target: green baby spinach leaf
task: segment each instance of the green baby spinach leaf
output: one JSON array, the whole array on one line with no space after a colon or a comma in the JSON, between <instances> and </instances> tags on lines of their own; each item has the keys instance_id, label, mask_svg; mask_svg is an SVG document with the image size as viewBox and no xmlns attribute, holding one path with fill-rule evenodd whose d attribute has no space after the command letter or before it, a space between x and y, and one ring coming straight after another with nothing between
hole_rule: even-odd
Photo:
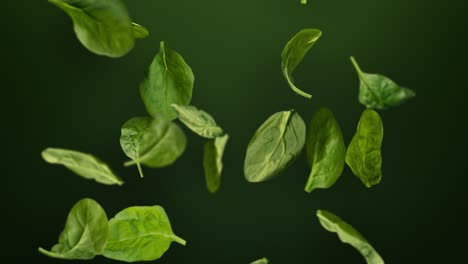
<instances>
[{"instance_id":1,"label":"green baby spinach leaf","mask_svg":"<svg viewBox=\"0 0 468 264\"><path fill-rule=\"evenodd\" d=\"M183 153L186 147L186 138L184 133L178 125L168 120L162 115L157 115L154 119L147 117L140 117L132 118L124 124L121 130L121 134L120 143L123 151L132 161L125 162L125 166L137 165L142 178L143 176L142 170L140 164L154 168L158 168L168 166L175 162Z\"/></svg>"},{"instance_id":2,"label":"green baby spinach leaf","mask_svg":"<svg viewBox=\"0 0 468 264\"><path fill-rule=\"evenodd\" d=\"M317 188L329 188L335 183L340 176L343 170L345 162L345 153L346 151L343 136L340 127L333 114L328 108L321 108L314 116L309 127L309 133L306 144L307 156L307 160L312 169L309 178L305 187L305 191L310 192Z\"/></svg>"},{"instance_id":3,"label":"green baby spinach leaf","mask_svg":"<svg viewBox=\"0 0 468 264\"><path fill-rule=\"evenodd\" d=\"M194 76L190 67L179 54L168 46L165 42L160 42L160 50L155 57L148 70L147 76L140 86L140 95L149 114L154 117L158 114L162 114L171 120L177 117L177 114L171 105L173 104L184 105L188 105L191 101L194 82Z\"/></svg>"},{"instance_id":4,"label":"green baby spinach leaf","mask_svg":"<svg viewBox=\"0 0 468 264\"><path fill-rule=\"evenodd\" d=\"M317 29L304 29L295 35L287 44L284 49L282 53L282 70L285 77L288 83L293 90L300 95L309 99L313 96L304 92L294 85L292 74L305 55L321 36L322 32Z\"/></svg>"},{"instance_id":5,"label":"green baby spinach leaf","mask_svg":"<svg viewBox=\"0 0 468 264\"><path fill-rule=\"evenodd\" d=\"M44 160L49 163L62 165L86 179L92 179L100 183L108 185L122 185L124 182L112 172L108 165L92 155L72 150L53 148L47 148L41 153Z\"/></svg>"},{"instance_id":6,"label":"green baby spinach leaf","mask_svg":"<svg viewBox=\"0 0 468 264\"><path fill-rule=\"evenodd\" d=\"M264 258L257 260L253 262L250 263L252 264L267 264L269 263L267 258Z\"/></svg>"},{"instance_id":7,"label":"green baby spinach leaf","mask_svg":"<svg viewBox=\"0 0 468 264\"><path fill-rule=\"evenodd\" d=\"M248 146L244 166L244 170L245 178L250 182L259 182L271 179L291 164L300 153L305 143L306 129L303 119L293 110L276 113L266 120L255 133Z\"/></svg>"},{"instance_id":8,"label":"green baby spinach leaf","mask_svg":"<svg viewBox=\"0 0 468 264\"><path fill-rule=\"evenodd\" d=\"M380 74L371 74L363 72L354 58L355 57L350 57L351 61L355 68L360 79L359 102L368 108L383 109L399 105L416 95L415 92L409 89L398 85L390 79Z\"/></svg>"},{"instance_id":9,"label":"green baby spinach leaf","mask_svg":"<svg viewBox=\"0 0 468 264\"><path fill-rule=\"evenodd\" d=\"M185 246L186 241L174 234L167 215L163 208L159 206L136 206L127 208L118 213L109 222L109 238L103 254L105 257L117 260L130 262L141 261L149 261L158 259L168 250L171 243L176 242Z\"/></svg>"},{"instance_id":10,"label":"green baby spinach leaf","mask_svg":"<svg viewBox=\"0 0 468 264\"><path fill-rule=\"evenodd\" d=\"M74 30L76 35L79 40L87 49L96 54L115 58L123 56L129 52L134 47L135 31L126 8L121 0L50 0L48 1L60 8L70 16L74 24ZM138 31L143 31L141 25ZM140 32L137 36L143 36Z\"/></svg>"},{"instance_id":11,"label":"green baby spinach leaf","mask_svg":"<svg viewBox=\"0 0 468 264\"><path fill-rule=\"evenodd\" d=\"M134 37L140 39L147 38L150 34L148 30L144 27L136 23L132 22L132 26L133 34Z\"/></svg>"},{"instance_id":12,"label":"green baby spinach leaf","mask_svg":"<svg viewBox=\"0 0 468 264\"><path fill-rule=\"evenodd\" d=\"M322 226L328 231L336 233L341 241L345 243L349 244L358 250L366 260L367 264L384 264L384 261L378 253L366 239L353 227L347 223L337 216L330 212L323 210L317 210L317 216Z\"/></svg>"},{"instance_id":13,"label":"green baby spinach leaf","mask_svg":"<svg viewBox=\"0 0 468 264\"><path fill-rule=\"evenodd\" d=\"M109 227L108 226L108 220L105 212L101 206L94 200L87 198L81 200L75 204L69 213L64 229L60 235L58 243L49 251L39 247L39 252L45 255L53 258L68 259L81 259L86 260L91 259L102 253L108 240Z\"/></svg>"},{"instance_id":14,"label":"green baby spinach leaf","mask_svg":"<svg viewBox=\"0 0 468 264\"><path fill-rule=\"evenodd\" d=\"M229 137L226 133L226 135L216 138L207 142L204 147L204 154L203 163L205 174L206 184L209 192L214 193L219 189L221 181L221 175L223 167L222 159L224 152Z\"/></svg>"},{"instance_id":15,"label":"green baby spinach leaf","mask_svg":"<svg viewBox=\"0 0 468 264\"><path fill-rule=\"evenodd\" d=\"M202 137L209 138L214 138L222 135L223 131L221 127L218 126L212 116L202 110L200 110L193 106L187 105L182 105L172 104L173 109L174 108L178 115L179 120L183 123L190 129L197 134Z\"/></svg>"},{"instance_id":16,"label":"green baby spinach leaf","mask_svg":"<svg viewBox=\"0 0 468 264\"><path fill-rule=\"evenodd\" d=\"M356 132L349 145L346 154L346 162L356 176L363 182L365 186L370 187L377 184L381 181L382 174L381 170L382 162L381 147L383 139L383 123L378 113L370 109L363 110Z\"/></svg>"}]
</instances>

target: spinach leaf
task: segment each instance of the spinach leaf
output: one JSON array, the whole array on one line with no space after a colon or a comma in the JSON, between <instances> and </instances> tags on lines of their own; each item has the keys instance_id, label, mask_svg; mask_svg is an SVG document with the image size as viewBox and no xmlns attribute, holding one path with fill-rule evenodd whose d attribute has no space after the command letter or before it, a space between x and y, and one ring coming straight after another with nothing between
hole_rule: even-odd
<instances>
[{"instance_id":1,"label":"spinach leaf","mask_svg":"<svg viewBox=\"0 0 468 264\"><path fill-rule=\"evenodd\" d=\"M49 0L49 2L57 6L69 15L73 21L75 34L79 40L87 49L96 54L111 57L120 57L126 54L133 48L135 36L133 26L126 8L121 0Z\"/></svg>"},{"instance_id":2,"label":"spinach leaf","mask_svg":"<svg viewBox=\"0 0 468 264\"><path fill-rule=\"evenodd\" d=\"M185 245L186 241L174 234L171 227L169 220L163 208L159 206L136 206L127 208L120 212L113 218L109 221L109 239L103 254L107 258L129 262L142 261L150 261L160 258L168 249L172 242L176 242Z\"/></svg>"},{"instance_id":3,"label":"spinach leaf","mask_svg":"<svg viewBox=\"0 0 468 264\"><path fill-rule=\"evenodd\" d=\"M142 170L139 164L154 168L158 168L171 165L175 160L181 156L186 147L186 138L181 128L176 124L168 120L162 115L158 115L153 119L146 117L140 117L132 118L124 124L121 130L121 135L120 142L122 149L128 157L132 159L124 164L126 166L137 165L142 178L143 176Z\"/></svg>"},{"instance_id":4,"label":"spinach leaf","mask_svg":"<svg viewBox=\"0 0 468 264\"><path fill-rule=\"evenodd\" d=\"M306 5L307 4L307 0L301 0L300 3Z\"/></svg>"},{"instance_id":5,"label":"spinach leaf","mask_svg":"<svg viewBox=\"0 0 468 264\"><path fill-rule=\"evenodd\" d=\"M300 95L309 99L313 96L304 92L295 86L293 82L292 74L305 55L321 36L322 32L317 29L304 29L295 35L287 44L284 49L282 53L282 70L285 77L288 83L293 90Z\"/></svg>"},{"instance_id":6,"label":"spinach leaf","mask_svg":"<svg viewBox=\"0 0 468 264\"><path fill-rule=\"evenodd\" d=\"M109 231L108 226L108 222L106 214L102 207L95 201L86 197L75 204L69 213L64 229L60 235L58 243L49 251L39 247L39 252L50 257L64 259L90 259L102 253L108 240L108 235Z\"/></svg>"},{"instance_id":7,"label":"spinach leaf","mask_svg":"<svg viewBox=\"0 0 468 264\"><path fill-rule=\"evenodd\" d=\"M132 22L133 37L137 38L141 39L146 38L150 35L149 31L144 27L136 23Z\"/></svg>"},{"instance_id":8,"label":"spinach leaf","mask_svg":"<svg viewBox=\"0 0 468 264\"><path fill-rule=\"evenodd\" d=\"M326 108L321 108L314 116L309 127L309 133L306 144L307 156L307 160L312 169L308 180L305 189L308 193L317 188L329 188L335 183L340 176L343 170L345 162L345 146L342 133L338 123L330 110Z\"/></svg>"},{"instance_id":9,"label":"spinach leaf","mask_svg":"<svg viewBox=\"0 0 468 264\"><path fill-rule=\"evenodd\" d=\"M206 184L209 192L214 193L219 189L221 181L221 175L223 167L222 159L224 152L229 137L226 133L226 135L216 138L207 142L204 147L204 156L203 163L205 174Z\"/></svg>"},{"instance_id":10,"label":"spinach leaf","mask_svg":"<svg viewBox=\"0 0 468 264\"><path fill-rule=\"evenodd\" d=\"M124 182L112 172L108 165L92 155L72 150L53 148L47 148L41 153L44 160L49 163L54 164L59 164L64 166L79 175L87 179L92 179L100 183L110 185L116 184L121 186Z\"/></svg>"},{"instance_id":11,"label":"spinach leaf","mask_svg":"<svg viewBox=\"0 0 468 264\"><path fill-rule=\"evenodd\" d=\"M202 110L200 110L193 106L187 105L182 105L172 104L173 109L174 108L178 115L179 120L183 123L190 129L194 132L202 137L209 138L214 138L222 135L223 131L221 127L218 126L212 116Z\"/></svg>"},{"instance_id":12,"label":"spinach leaf","mask_svg":"<svg viewBox=\"0 0 468 264\"><path fill-rule=\"evenodd\" d=\"M165 42L160 42L160 50L149 67L146 79L140 84L140 94L142 99L149 114L154 117L158 114L162 114L171 120L177 117L175 110L171 106L172 104L187 105L191 102L194 80L194 76L190 67L179 54L168 46Z\"/></svg>"},{"instance_id":13,"label":"spinach leaf","mask_svg":"<svg viewBox=\"0 0 468 264\"><path fill-rule=\"evenodd\" d=\"M382 174L381 170L382 162L381 147L383 139L383 123L378 113L370 109L366 109L362 114L358 125L356 133L349 145L346 155L346 162L352 170L355 175L363 182L365 186L370 187L377 184L381 181Z\"/></svg>"},{"instance_id":14,"label":"spinach leaf","mask_svg":"<svg viewBox=\"0 0 468 264\"><path fill-rule=\"evenodd\" d=\"M355 68L359 77L360 81L359 102L368 108L381 109L385 109L389 107L397 106L415 96L415 92L407 88L398 86L394 81L380 74L371 74L363 72L360 68L354 57L351 57L351 61Z\"/></svg>"},{"instance_id":15,"label":"spinach leaf","mask_svg":"<svg viewBox=\"0 0 468 264\"><path fill-rule=\"evenodd\" d=\"M248 146L244 166L245 178L250 182L259 182L271 179L284 169L290 165L300 153L305 143L306 128L303 119L293 110L276 113L266 120L255 133Z\"/></svg>"},{"instance_id":16,"label":"spinach leaf","mask_svg":"<svg viewBox=\"0 0 468 264\"><path fill-rule=\"evenodd\" d=\"M264 258L257 260L253 262L250 263L252 264L268 264L268 260L267 258Z\"/></svg>"},{"instance_id":17,"label":"spinach leaf","mask_svg":"<svg viewBox=\"0 0 468 264\"><path fill-rule=\"evenodd\" d=\"M370 244L356 229L347 223L337 216L330 212L323 210L317 210L317 216L322 226L328 231L336 233L342 242L349 244L358 250L362 255L365 259L368 264L384 264L383 260L376 250Z\"/></svg>"}]
</instances>

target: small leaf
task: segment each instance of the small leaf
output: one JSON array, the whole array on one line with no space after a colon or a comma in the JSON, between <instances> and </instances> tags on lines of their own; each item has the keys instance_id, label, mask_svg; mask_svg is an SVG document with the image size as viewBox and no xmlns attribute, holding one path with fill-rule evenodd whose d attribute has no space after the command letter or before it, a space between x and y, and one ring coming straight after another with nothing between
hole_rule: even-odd
<instances>
[{"instance_id":1,"label":"small leaf","mask_svg":"<svg viewBox=\"0 0 468 264\"><path fill-rule=\"evenodd\" d=\"M291 110L276 113L266 120L255 133L248 145L244 166L245 178L250 182L259 182L271 179L291 164L300 153L305 143L306 130L304 121L297 112Z\"/></svg>"},{"instance_id":2,"label":"small leaf","mask_svg":"<svg viewBox=\"0 0 468 264\"><path fill-rule=\"evenodd\" d=\"M212 116L202 110L200 110L193 106L187 105L182 105L172 104L172 106L176 111L178 115L179 120L195 133L202 137L209 138L215 138L223 134L222 128L218 126Z\"/></svg>"},{"instance_id":3,"label":"small leaf","mask_svg":"<svg viewBox=\"0 0 468 264\"><path fill-rule=\"evenodd\" d=\"M307 0L300 0L300 3L304 5L308 4L307 3Z\"/></svg>"},{"instance_id":4,"label":"small leaf","mask_svg":"<svg viewBox=\"0 0 468 264\"><path fill-rule=\"evenodd\" d=\"M60 235L58 243L49 251L39 247L39 252L45 255L53 258L68 259L76 259L89 260L102 253L108 240L108 222L106 214L102 207L94 200L87 198L81 200L75 204L69 213L64 229Z\"/></svg>"},{"instance_id":5,"label":"small leaf","mask_svg":"<svg viewBox=\"0 0 468 264\"><path fill-rule=\"evenodd\" d=\"M304 29L295 35L287 44L284 49L282 53L282 70L285 77L288 83L293 90L300 95L309 99L313 96L304 92L295 86L293 79L291 75L298 65L302 60L305 55L321 36L322 32L317 29Z\"/></svg>"},{"instance_id":6,"label":"small leaf","mask_svg":"<svg viewBox=\"0 0 468 264\"><path fill-rule=\"evenodd\" d=\"M214 193L219 189L221 181L221 175L223 167L222 159L224 152L229 137L226 133L226 135L216 138L207 142L204 147L204 156L203 163L205 174L206 184L209 192Z\"/></svg>"},{"instance_id":7,"label":"small leaf","mask_svg":"<svg viewBox=\"0 0 468 264\"><path fill-rule=\"evenodd\" d=\"M357 230L337 216L330 212L323 210L317 210L317 216L322 226L328 231L336 233L342 242L349 244L358 250L365 259L368 264L384 264L384 261L378 253L372 246Z\"/></svg>"},{"instance_id":8,"label":"small leaf","mask_svg":"<svg viewBox=\"0 0 468 264\"><path fill-rule=\"evenodd\" d=\"M173 104L184 105L188 105L191 101L194 82L194 76L190 67L178 53L170 48L165 42L160 42L160 50L149 67L146 79L140 84L140 94L142 99L149 114L154 117L159 114L162 114L170 120L177 118L177 114L171 105Z\"/></svg>"},{"instance_id":9,"label":"small leaf","mask_svg":"<svg viewBox=\"0 0 468 264\"><path fill-rule=\"evenodd\" d=\"M132 22L132 26L133 34L134 37L140 39L147 38L150 34L148 30L144 27L136 23Z\"/></svg>"},{"instance_id":10,"label":"small leaf","mask_svg":"<svg viewBox=\"0 0 468 264\"><path fill-rule=\"evenodd\" d=\"M382 75L365 73L361 70L354 57L350 58L356 70L360 80L359 102L368 108L381 109L385 109L390 107L397 106L415 96L415 92L407 88L398 86L394 81Z\"/></svg>"},{"instance_id":11,"label":"small leaf","mask_svg":"<svg viewBox=\"0 0 468 264\"><path fill-rule=\"evenodd\" d=\"M144 261L149 261L158 259L168 250L171 243L176 242L185 246L186 241L174 234L171 227L169 220L163 208L159 206L136 206L127 208L120 212L113 218L109 221L109 239L103 254L105 257L117 260L129 262Z\"/></svg>"},{"instance_id":12,"label":"small leaf","mask_svg":"<svg viewBox=\"0 0 468 264\"><path fill-rule=\"evenodd\" d=\"M252 264L267 264L269 263L267 258L264 258L257 260L253 262L250 263Z\"/></svg>"},{"instance_id":13,"label":"small leaf","mask_svg":"<svg viewBox=\"0 0 468 264\"><path fill-rule=\"evenodd\" d=\"M326 108L321 108L314 116L309 127L309 133L306 144L307 154L307 159L312 168L309 178L306 185L305 190L310 193L313 190L317 188L329 188L335 183L340 176L343 170L345 161L345 146L342 133L338 123L330 110Z\"/></svg>"},{"instance_id":14,"label":"small leaf","mask_svg":"<svg viewBox=\"0 0 468 264\"><path fill-rule=\"evenodd\" d=\"M87 179L92 179L100 183L110 185L116 184L121 186L124 182L119 177L114 174L107 164L92 155L72 150L53 148L48 148L42 152L42 156L45 161L49 163L62 165L79 175Z\"/></svg>"},{"instance_id":15,"label":"small leaf","mask_svg":"<svg viewBox=\"0 0 468 264\"><path fill-rule=\"evenodd\" d=\"M164 116L159 115L153 119L146 117L140 117L132 118L124 124L121 130L121 134L120 143L122 148L125 153L132 161L126 162L124 166L136 165L139 167L140 176L144 177L140 165L141 164L154 168L159 168L171 165L182 155L186 147L186 138L184 133L180 127L176 124L167 120Z\"/></svg>"},{"instance_id":16,"label":"small leaf","mask_svg":"<svg viewBox=\"0 0 468 264\"><path fill-rule=\"evenodd\" d=\"M370 109L366 109L362 114L358 125L356 133L349 145L346 155L346 162L356 176L363 182L365 186L370 187L377 184L381 181L382 174L381 170L382 162L381 147L383 139L383 123L378 113Z\"/></svg>"},{"instance_id":17,"label":"small leaf","mask_svg":"<svg viewBox=\"0 0 468 264\"><path fill-rule=\"evenodd\" d=\"M73 21L75 34L79 40L87 49L96 54L111 57L120 57L125 55L133 48L135 36L132 24L126 8L121 0L49 0L49 2L55 5L67 13Z\"/></svg>"}]
</instances>

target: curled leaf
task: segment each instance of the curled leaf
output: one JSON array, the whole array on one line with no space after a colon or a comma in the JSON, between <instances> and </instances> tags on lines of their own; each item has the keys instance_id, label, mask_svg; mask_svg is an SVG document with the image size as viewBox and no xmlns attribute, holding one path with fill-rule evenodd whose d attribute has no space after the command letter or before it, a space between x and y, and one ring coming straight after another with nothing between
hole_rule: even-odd
<instances>
[{"instance_id":1,"label":"curled leaf","mask_svg":"<svg viewBox=\"0 0 468 264\"><path fill-rule=\"evenodd\" d=\"M293 37L287 44L284 49L282 53L282 71L289 85L294 91L300 95L309 99L313 96L297 88L293 81L292 74L305 55L321 36L323 34L320 30L311 28L302 30Z\"/></svg>"},{"instance_id":2,"label":"curled leaf","mask_svg":"<svg viewBox=\"0 0 468 264\"><path fill-rule=\"evenodd\" d=\"M108 222L106 214L102 207L95 201L89 198L85 198L76 203L70 211L64 229L60 235L58 243L49 251L39 247L39 252L45 255L53 258L68 259L76 259L89 260L102 253L108 240L108 235L109 231L108 226Z\"/></svg>"},{"instance_id":3,"label":"curled leaf","mask_svg":"<svg viewBox=\"0 0 468 264\"><path fill-rule=\"evenodd\" d=\"M378 253L366 239L353 227L334 214L330 212L323 210L317 210L317 216L321 225L328 231L336 233L341 241L345 243L349 244L359 251L364 258L368 264L384 264L384 261Z\"/></svg>"},{"instance_id":4,"label":"curled leaf","mask_svg":"<svg viewBox=\"0 0 468 264\"><path fill-rule=\"evenodd\" d=\"M221 182L221 175L223 167L222 159L224 152L229 137L226 133L226 135L216 138L207 142L204 147L204 156L203 163L205 174L206 184L208 189L211 193L215 193L219 189Z\"/></svg>"}]
</instances>

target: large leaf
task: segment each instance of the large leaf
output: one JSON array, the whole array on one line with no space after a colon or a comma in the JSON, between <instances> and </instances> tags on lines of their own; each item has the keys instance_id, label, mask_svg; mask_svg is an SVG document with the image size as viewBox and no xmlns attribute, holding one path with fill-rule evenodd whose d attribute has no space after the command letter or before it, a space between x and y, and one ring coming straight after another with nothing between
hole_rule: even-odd
<instances>
[{"instance_id":1,"label":"large leaf","mask_svg":"<svg viewBox=\"0 0 468 264\"><path fill-rule=\"evenodd\" d=\"M280 172L291 164L300 153L305 143L306 130L304 121L295 110L277 112L266 120L255 133L248 146L244 166L244 170L245 178L250 182L259 182L271 179Z\"/></svg>"},{"instance_id":2,"label":"large leaf","mask_svg":"<svg viewBox=\"0 0 468 264\"><path fill-rule=\"evenodd\" d=\"M159 115L153 119L146 117L140 117L132 118L124 124L121 130L120 144L125 154L133 160L125 163L126 166L137 164L140 174L142 177L143 175L140 164L154 168L158 168L168 166L177 160L182 154L186 147L186 138L181 128L176 124L167 120L164 116Z\"/></svg>"},{"instance_id":3,"label":"large leaf","mask_svg":"<svg viewBox=\"0 0 468 264\"><path fill-rule=\"evenodd\" d=\"M381 109L385 109L389 107L397 106L415 96L415 92L407 88L399 86L393 81L387 77L379 74L372 74L363 72L354 58L355 57L351 57L351 60L356 70L360 80L359 99L360 103L364 105L368 108Z\"/></svg>"},{"instance_id":4,"label":"large leaf","mask_svg":"<svg viewBox=\"0 0 468 264\"><path fill-rule=\"evenodd\" d=\"M158 114L162 114L171 120L177 117L177 114L171 105L173 104L184 105L188 105L191 101L194 82L194 76L190 67L179 54L168 46L165 42L160 42L160 50L155 57L148 70L147 76L140 86L140 94L142 99L149 114L154 117Z\"/></svg>"},{"instance_id":5,"label":"large leaf","mask_svg":"<svg viewBox=\"0 0 468 264\"><path fill-rule=\"evenodd\" d=\"M182 105L172 104L172 106L176 111L178 115L179 120L183 123L190 129L202 137L209 138L214 138L222 135L223 131L221 127L218 126L212 116L202 110L197 109L195 106L186 105Z\"/></svg>"},{"instance_id":6,"label":"large leaf","mask_svg":"<svg viewBox=\"0 0 468 264\"><path fill-rule=\"evenodd\" d=\"M358 125L356 133L349 145L346 154L346 162L356 176L363 182L365 186L370 187L377 184L381 181L382 174L381 170L382 162L381 147L383 139L383 123L378 113L370 109L366 109L362 114Z\"/></svg>"},{"instance_id":7,"label":"large leaf","mask_svg":"<svg viewBox=\"0 0 468 264\"><path fill-rule=\"evenodd\" d=\"M378 253L372 246L357 230L337 216L330 212L323 210L317 210L317 216L322 226L328 231L336 233L341 241L345 243L349 244L358 250L366 260L367 264L384 264L384 261Z\"/></svg>"},{"instance_id":8,"label":"large leaf","mask_svg":"<svg viewBox=\"0 0 468 264\"><path fill-rule=\"evenodd\" d=\"M204 147L204 154L203 163L205 174L206 183L208 190L212 193L216 192L219 188L221 183L221 175L223 167L222 159L224 152L229 137L226 133L226 135L216 138L207 142Z\"/></svg>"},{"instance_id":9,"label":"large leaf","mask_svg":"<svg viewBox=\"0 0 468 264\"><path fill-rule=\"evenodd\" d=\"M314 116L309 127L309 133L306 144L307 156L307 160L312 169L305 188L308 193L317 188L329 188L335 183L340 176L343 170L345 162L345 146L342 133L338 123L330 110L326 108L321 108Z\"/></svg>"},{"instance_id":10,"label":"large leaf","mask_svg":"<svg viewBox=\"0 0 468 264\"><path fill-rule=\"evenodd\" d=\"M305 55L321 36L322 32L317 29L304 29L295 35L287 44L284 49L282 53L282 71L288 83L293 90L300 95L310 99L313 96L301 90L295 86L293 79L291 75L298 65L302 60Z\"/></svg>"},{"instance_id":11,"label":"large leaf","mask_svg":"<svg viewBox=\"0 0 468 264\"><path fill-rule=\"evenodd\" d=\"M171 243L176 242L185 245L186 241L175 235L172 230L169 220L163 208L159 206L136 206L127 208L120 212L113 218L109 221L109 239L103 255L108 258L129 262L142 261L151 261L159 258L168 250Z\"/></svg>"},{"instance_id":12,"label":"large leaf","mask_svg":"<svg viewBox=\"0 0 468 264\"><path fill-rule=\"evenodd\" d=\"M65 11L71 18L74 24L74 30L78 39L87 49L96 54L112 57L120 57L126 54L133 48L135 37L143 37L141 33L135 34L134 28L126 8L121 0L50 0L48 1ZM143 30L148 31L139 25L139 33Z\"/></svg>"},{"instance_id":13,"label":"large leaf","mask_svg":"<svg viewBox=\"0 0 468 264\"><path fill-rule=\"evenodd\" d=\"M45 161L52 164L59 164L64 166L79 175L87 179L92 179L100 183L111 185L116 184L121 186L124 182L112 172L108 165L92 155L72 150L53 148L48 148L42 152L42 156Z\"/></svg>"},{"instance_id":14,"label":"large leaf","mask_svg":"<svg viewBox=\"0 0 468 264\"><path fill-rule=\"evenodd\" d=\"M58 243L49 251L39 247L39 252L50 257L64 259L91 259L103 252L108 239L108 234L109 230L108 225L108 220L105 212L101 206L94 200L87 198L81 200L75 204L69 213L64 229L60 235Z\"/></svg>"}]
</instances>

